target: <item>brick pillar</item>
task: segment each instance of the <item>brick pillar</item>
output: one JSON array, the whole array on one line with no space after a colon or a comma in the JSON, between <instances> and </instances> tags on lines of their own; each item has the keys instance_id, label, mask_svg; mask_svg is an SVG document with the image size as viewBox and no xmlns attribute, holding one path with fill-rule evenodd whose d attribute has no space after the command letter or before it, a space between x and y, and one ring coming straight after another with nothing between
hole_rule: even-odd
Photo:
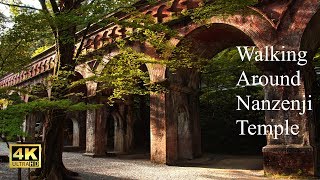
<instances>
[{"instance_id":1,"label":"brick pillar","mask_svg":"<svg viewBox=\"0 0 320 180\"><path fill-rule=\"evenodd\" d=\"M133 114L132 103L130 98L124 103L122 103L118 105L118 109L112 113L112 114L114 121L114 151L118 153L128 153L132 151L133 145L133 137L134 139L133 128L134 123Z\"/></svg>"},{"instance_id":2,"label":"brick pillar","mask_svg":"<svg viewBox=\"0 0 320 180\"><path fill-rule=\"evenodd\" d=\"M289 127L294 124L298 124L300 133L297 135L283 135L275 139L270 135L267 136L267 145L263 147L264 169L266 175L280 174L313 176L315 173L315 153L314 149L315 145L312 141L313 111L307 111L304 115L297 114L301 111L290 110L286 111L281 110L279 111L265 111L265 118L266 124L276 125L280 124L285 127L285 120L289 121ZM305 100L311 92L312 81L312 77L308 77L304 70L308 67L299 68L294 65L283 64L279 63L276 67L272 67L264 71L264 74L269 75L279 75L284 74L292 76L295 75L297 70L301 69L301 86L269 86L265 87L265 99L272 100Z\"/></svg>"},{"instance_id":3,"label":"brick pillar","mask_svg":"<svg viewBox=\"0 0 320 180\"><path fill-rule=\"evenodd\" d=\"M176 124L171 122L171 126L169 126L170 123L167 118L166 113L166 103L167 97L165 93L160 93L156 94L151 94L150 97L150 134L151 138L150 143L151 147L150 151L151 155L151 161L157 163L169 164L173 164L178 158L177 149L177 129Z\"/></svg>"},{"instance_id":4,"label":"brick pillar","mask_svg":"<svg viewBox=\"0 0 320 180\"><path fill-rule=\"evenodd\" d=\"M126 102L126 112L125 116L126 118L126 142L127 152L131 152L133 150L134 144L134 123L133 110L133 106L132 97L130 97Z\"/></svg>"},{"instance_id":5,"label":"brick pillar","mask_svg":"<svg viewBox=\"0 0 320 180\"><path fill-rule=\"evenodd\" d=\"M105 130L106 116L105 111L106 113L105 107L98 108L100 109L87 110L86 121L86 153L83 155L94 156L101 156L105 155L106 150L105 147ZM93 82L88 82L86 83L87 87L87 91L88 95L92 98L90 103L94 103L99 102L97 97L93 97L96 96L97 83Z\"/></svg>"},{"instance_id":6,"label":"brick pillar","mask_svg":"<svg viewBox=\"0 0 320 180\"><path fill-rule=\"evenodd\" d=\"M119 112L115 112L114 114L113 112L114 126L114 151L117 153L122 153L126 152L125 141L125 136L124 121L123 116L122 118Z\"/></svg>"},{"instance_id":7,"label":"brick pillar","mask_svg":"<svg viewBox=\"0 0 320 180\"><path fill-rule=\"evenodd\" d=\"M71 121L72 119L73 125L73 136L72 140L73 138L72 146L79 147L80 141L80 130L79 123L77 119L72 118Z\"/></svg>"},{"instance_id":8,"label":"brick pillar","mask_svg":"<svg viewBox=\"0 0 320 180\"><path fill-rule=\"evenodd\" d=\"M86 131L86 151L85 155L92 156L101 156L105 155L106 150L105 147L105 130L106 124L105 126L106 120L105 111L105 107L100 108L92 110L87 110Z\"/></svg>"},{"instance_id":9,"label":"brick pillar","mask_svg":"<svg viewBox=\"0 0 320 180\"><path fill-rule=\"evenodd\" d=\"M170 79L169 92L161 93L155 93L150 95L150 114L151 158L152 162L174 165L179 159L191 159L201 155L201 149L199 113L199 96L197 91L198 85L197 73L189 74L191 80L190 86L175 83L174 79ZM154 82L159 82L164 81L165 67L158 65L154 65L152 66L147 66L150 74L150 79Z\"/></svg>"}]
</instances>

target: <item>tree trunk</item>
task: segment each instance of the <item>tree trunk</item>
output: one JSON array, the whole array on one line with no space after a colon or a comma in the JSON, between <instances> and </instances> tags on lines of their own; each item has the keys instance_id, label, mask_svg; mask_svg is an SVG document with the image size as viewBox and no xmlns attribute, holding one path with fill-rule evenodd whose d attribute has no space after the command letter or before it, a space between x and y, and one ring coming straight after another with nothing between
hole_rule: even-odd
<instances>
[{"instance_id":1,"label":"tree trunk","mask_svg":"<svg viewBox=\"0 0 320 180\"><path fill-rule=\"evenodd\" d=\"M76 179L72 176L76 176L79 174L66 169L62 161L63 143L64 122L66 117L66 113L62 110L54 110L46 115L46 121L44 125L45 129L44 140L42 148L42 167L37 172L36 170L34 174L42 179L54 180L71 179ZM68 71L74 71L75 65L75 61L73 61L73 57L75 44L75 35L76 31L75 27L70 27L69 29L61 28L62 30L58 30L56 42L56 49L57 53L56 57L58 61L58 66L63 67ZM67 84L64 85L66 86L59 89L53 89L53 91L58 91L61 96L55 98L62 99L68 92ZM59 73L55 72L56 76ZM57 70L60 68L56 68L56 72Z\"/></svg>"},{"instance_id":2,"label":"tree trunk","mask_svg":"<svg viewBox=\"0 0 320 180\"><path fill-rule=\"evenodd\" d=\"M79 175L66 169L63 163L62 158L63 142L64 138L63 136L65 113L61 110L54 110L47 114L44 125L46 130L44 136L44 140L42 148L42 167L32 175L42 179L54 180L69 179L76 179L72 177Z\"/></svg>"}]
</instances>

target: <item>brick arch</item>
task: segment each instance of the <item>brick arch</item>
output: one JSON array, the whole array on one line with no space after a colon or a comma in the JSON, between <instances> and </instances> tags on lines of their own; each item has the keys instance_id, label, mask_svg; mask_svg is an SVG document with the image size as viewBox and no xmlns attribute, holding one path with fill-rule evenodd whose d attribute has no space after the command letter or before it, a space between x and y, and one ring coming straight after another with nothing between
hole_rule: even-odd
<instances>
[{"instance_id":1,"label":"brick arch","mask_svg":"<svg viewBox=\"0 0 320 180\"><path fill-rule=\"evenodd\" d=\"M192 51L201 57L210 58L214 57L217 53L224 49L235 46L239 45L243 45L252 46L256 44L253 41L250 36L249 36L241 30L235 27L228 24L219 23L211 24L209 28L204 26L199 27L194 30L186 35L177 45L177 47L183 45L187 45L184 43L191 43ZM201 48L201 52L200 50L196 48Z\"/></svg>"},{"instance_id":2,"label":"brick arch","mask_svg":"<svg viewBox=\"0 0 320 180\"><path fill-rule=\"evenodd\" d=\"M38 62L36 66L36 75L40 74L41 72L41 68L42 62Z\"/></svg>"},{"instance_id":3,"label":"brick arch","mask_svg":"<svg viewBox=\"0 0 320 180\"><path fill-rule=\"evenodd\" d=\"M94 40L90 39L89 38L86 42L85 47L87 49L92 49L94 46Z\"/></svg>"},{"instance_id":4,"label":"brick arch","mask_svg":"<svg viewBox=\"0 0 320 180\"><path fill-rule=\"evenodd\" d=\"M46 71L50 69L50 60L48 59L44 61L44 71Z\"/></svg>"},{"instance_id":5,"label":"brick arch","mask_svg":"<svg viewBox=\"0 0 320 180\"><path fill-rule=\"evenodd\" d=\"M102 37L102 41L108 41L109 39L108 35L109 31L105 30L107 31L104 31Z\"/></svg>"},{"instance_id":6,"label":"brick arch","mask_svg":"<svg viewBox=\"0 0 320 180\"><path fill-rule=\"evenodd\" d=\"M94 49L97 49L101 47L102 45L102 37L99 33L98 35L96 35L93 41L94 47Z\"/></svg>"},{"instance_id":7,"label":"brick arch","mask_svg":"<svg viewBox=\"0 0 320 180\"><path fill-rule=\"evenodd\" d=\"M117 26L115 26L114 28L113 26L111 33L109 34L109 38L110 37L114 40L118 38L120 36L118 30L121 29Z\"/></svg>"},{"instance_id":8,"label":"brick arch","mask_svg":"<svg viewBox=\"0 0 320 180\"><path fill-rule=\"evenodd\" d=\"M152 141L151 150L151 160L157 162L164 162L168 164L174 164L177 160L186 158L189 159L197 157L201 155L201 134L199 116L199 97L200 77L196 68L192 69L180 68L172 74L168 68L161 65L148 65L151 81L168 81L169 87L169 93L157 95L151 95L150 100L151 107L150 110L150 121L151 127L156 127L155 129L162 129L158 122L161 118L165 119L167 125L165 130L168 134L180 132L180 135L170 136L165 137L161 135L160 130L156 131L152 128L151 133L152 138L157 139L166 139L167 152L162 154L162 149L157 143ZM241 29L228 23L219 22L211 23L209 27L196 25L189 27L188 31L180 32L184 35L182 39L178 41L173 41L178 49L187 43L191 43L188 52L200 57L210 59L223 50L235 46L252 46L256 44L249 32L245 32ZM163 107L164 116L158 114ZM153 53L149 51L151 55ZM177 107L178 109L171 107Z\"/></svg>"},{"instance_id":9,"label":"brick arch","mask_svg":"<svg viewBox=\"0 0 320 180\"><path fill-rule=\"evenodd\" d=\"M320 47L320 39L319 35L320 31L320 23L319 25L320 17L320 10L317 10L310 19L309 23L304 24L305 28L303 32L303 34L301 34L301 38L299 43L299 47L298 47L300 51L308 51L307 56L308 64L304 67L306 79L307 79L305 83L307 92L308 94L312 94L311 89L314 88L314 83L316 80L314 68L312 61L317 51ZM319 8L319 4L317 4L318 6Z\"/></svg>"},{"instance_id":10,"label":"brick arch","mask_svg":"<svg viewBox=\"0 0 320 180\"><path fill-rule=\"evenodd\" d=\"M80 84L76 86L71 88L70 91L73 93L83 93L85 96L87 93L87 89L85 84ZM72 78L73 82L79 81L79 80L83 79L83 75L78 71L75 71L73 76Z\"/></svg>"},{"instance_id":11,"label":"brick arch","mask_svg":"<svg viewBox=\"0 0 320 180\"><path fill-rule=\"evenodd\" d=\"M50 69L54 68L55 64L55 59L54 58L50 58L49 63L49 69Z\"/></svg>"},{"instance_id":12,"label":"brick arch","mask_svg":"<svg viewBox=\"0 0 320 180\"><path fill-rule=\"evenodd\" d=\"M319 32L318 26L316 22L319 18L319 14L320 2L317 0L297 0L292 2L292 4L283 17L279 26L278 31L279 41L285 46L292 46L291 50L292 49L297 51L306 47L306 43L310 44L314 43L314 39L310 38L308 43L306 38L309 34L313 32ZM318 38L318 34L316 33L313 38ZM312 49L307 49L310 50Z\"/></svg>"},{"instance_id":13,"label":"brick arch","mask_svg":"<svg viewBox=\"0 0 320 180\"><path fill-rule=\"evenodd\" d=\"M255 44L250 36L249 36L241 30L235 27L228 24L219 23L215 23L210 25L210 27L202 26L195 29L186 35L176 46L178 49L182 46L190 46L191 48L186 50L190 53L202 58L211 59L217 54L223 50L229 48L237 46L255 46ZM195 90L199 88L199 81L200 81L198 73L196 69L187 69L181 68L172 74L167 68L166 72L165 77L176 84L178 84Z\"/></svg>"},{"instance_id":14,"label":"brick arch","mask_svg":"<svg viewBox=\"0 0 320 180\"><path fill-rule=\"evenodd\" d=\"M320 29L320 10L318 10L313 16L310 20L306 26L305 30L304 30L301 38L300 45L299 49L308 51L308 52L312 58L320 46L320 35L319 37Z\"/></svg>"},{"instance_id":15,"label":"brick arch","mask_svg":"<svg viewBox=\"0 0 320 180\"><path fill-rule=\"evenodd\" d=\"M39 66L39 63L35 64L32 66L32 77L33 77L39 74L39 68L38 70Z\"/></svg>"},{"instance_id":16,"label":"brick arch","mask_svg":"<svg viewBox=\"0 0 320 180\"><path fill-rule=\"evenodd\" d=\"M150 10L145 13L147 15L152 15L152 10L151 12Z\"/></svg>"},{"instance_id":17,"label":"brick arch","mask_svg":"<svg viewBox=\"0 0 320 180\"><path fill-rule=\"evenodd\" d=\"M157 13L154 15L153 16L157 18L157 22L159 23L163 23L165 18L169 17L169 14L168 9L166 5L162 5L157 9Z\"/></svg>"},{"instance_id":18,"label":"brick arch","mask_svg":"<svg viewBox=\"0 0 320 180\"><path fill-rule=\"evenodd\" d=\"M195 33L201 29L208 27L210 28L215 25L220 24L228 30L233 29L238 30L240 34L243 34L250 38L255 45L259 48L263 48L266 44L273 45L277 37L277 32L275 28L271 25L267 19L260 15L255 15L253 11L251 15L250 12L254 10L247 9L249 15L245 16L241 15L234 15L227 18L223 18L214 16L206 20L206 24L202 24L191 22L183 26L177 28L178 33L181 38L177 39L178 38L173 38L170 40L172 45L177 46L180 42L180 41L185 39L189 36Z\"/></svg>"},{"instance_id":19,"label":"brick arch","mask_svg":"<svg viewBox=\"0 0 320 180\"><path fill-rule=\"evenodd\" d=\"M318 85L316 72L312 63L314 57L320 47L320 39L319 35L320 31L320 23L319 25L320 17L320 9L314 14L310 20L306 25L306 27L301 37L299 49L301 51L308 51L307 57L308 63L302 70L304 73L305 81L304 86L305 84L305 94L312 94L312 96L319 96L319 85ZM314 112L309 114L310 118L309 122L306 127L310 130L310 142L315 148L315 150L319 149L318 141L320 141L319 120L319 114ZM319 156L317 153L314 159L315 159L314 165L316 170L315 171L316 174L319 175L319 171L318 171L320 164ZM319 100L317 102L318 97L313 97L313 110L319 109L320 104Z\"/></svg>"},{"instance_id":20,"label":"brick arch","mask_svg":"<svg viewBox=\"0 0 320 180\"><path fill-rule=\"evenodd\" d=\"M45 70L45 61L41 61L39 67L40 65L40 68L39 73L43 73Z\"/></svg>"},{"instance_id":21,"label":"brick arch","mask_svg":"<svg viewBox=\"0 0 320 180\"><path fill-rule=\"evenodd\" d=\"M80 74L83 78L88 78L92 76L94 76L94 75L93 71L87 63L86 63L76 66L75 71Z\"/></svg>"}]
</instances>

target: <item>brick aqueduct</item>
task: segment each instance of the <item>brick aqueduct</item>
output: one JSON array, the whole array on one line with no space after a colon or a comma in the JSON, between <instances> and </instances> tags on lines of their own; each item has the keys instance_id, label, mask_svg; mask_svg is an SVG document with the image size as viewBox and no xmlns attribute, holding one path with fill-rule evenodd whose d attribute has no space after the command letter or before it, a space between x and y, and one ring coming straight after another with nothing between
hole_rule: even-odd
<instances>
[{"instance_id":1,"label":"brick aqueduct","mask_svg":"<svg viewBox=\"0 0 320 180\"><path fill-rule=\"evenodd\" d=\"M172 28L178 31L181 38L170 40L178 48L183 41L191 41L194 48L194 54L207 58L211 58L224 49L241 45L253 45L261 49L267 46L273 46L280 51L284 45L287 50L299 51L304 50L308 51L308 60L312 60L320 44L320 13L319 8L320 2L316 0L259 0L255 6L247 8L249 13L222 18L212 17L205 21L212 26L200 25L190 21L172 24ZM199 75L194 72L179 71L175 74L165 73L169 70L163 65L146 65L151 79L154 83L169 79L171 86L169 93L150 94L150 147L151 161L158 163L175 164L178 160L195 158L201 155L201 141L199 115ZM271 124L284 124L284 119L289 119L291 123L300 125L300 134L296 136L288 136L282 135L278 140L267 136L267 145L263 148L264 170L266 174L283 174L318 175L319 161L318 150L319 144L318 123L312 111L300 116L297 111L265 111L265 122ZM135 139L134 118L131 112L132 102L119 103L112 111L108 106L95 110L88 110L85 115L77 114L70 118L73 123L73 146L85 147L87 155L98 156L105 154L107 141L107 119L111 116L114 120L114 150L121 153L130 152ZM288 63L272 63L262 62L259 67L267 75L292 74L299 68L302 74L301 79L302 85L297 87L288 87L268 86L264 88L266 99L303 99L312 92L315 80L315 74L311 62L302 67ZM30 64L26 70L19 73L7 75L0 80L0 87L13 86L30 86L42 82L43 78L51 74L55 64L55 52L53 47L34 58L34 62ZM152 15L159 24L171 21L172 14L179 13L184 10L199 6L200 0L175 0L171 2L160 2L156 5L140 7L141 13ZM87 51L94 51L113 38L125 38L124 29L117 25L110 25L104 28L93 31L87 37L85 41ZM92 66L94 60L88 59L87 63L79 65L75 70L84 78L90 77L96 70L103 68L103 64ZM26 119L25 128L30 134L34 133L36 121L41 119L40 115L34 114ZM99 87L96 82L87 82L86 91L89 96L99 96L96 92ZM159 58L154 50L147 45L140 45L136 49L156 58ZM106 63L109 55L117 55L116 51L106 53ZM126 18L125 15L114 14L120 18ZM28 102L28 95L23 95L24 100ZM201 48L201 53L196 50Z\"/></svg>"}]
</instances>

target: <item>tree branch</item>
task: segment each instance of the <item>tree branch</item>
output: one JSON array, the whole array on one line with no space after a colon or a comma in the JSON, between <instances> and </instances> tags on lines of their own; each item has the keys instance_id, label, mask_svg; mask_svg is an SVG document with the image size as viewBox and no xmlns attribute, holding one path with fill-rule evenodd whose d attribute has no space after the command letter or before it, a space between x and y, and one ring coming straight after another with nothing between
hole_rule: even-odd
<instances>
[{"instance_id":1,"label":"tree branch","mask_svg":"<svg viewBox=\"0 0 320 180\"><path fill-rule=\"evenodd\" d=\"M87 35L91 26L91 25L90 21L87 25L86 29L84 30L82 38L78 49L77 48L77 52L75 58L76 59L78 58L82 50L85 38ZM79 3L80 6L81 2L83 2L83 0L77 0L79 1L75 2L76 3L74 4ZM92 4L96 1L94 0L93 0L89 3Z\"/></svg>"},{"instance_id":2,"label":"tree branch","mask_svg":"<svg viewBox=\"0 0 320 180\"><path fill-rule=\"evenodd\" d=\"M76 0L78 1L74 1L76 2L73 4L78 5L79 5L86 0Z\"/></svg>"},{"instance_id":3,"label":"tree branch","mask_svg":"<svg viewBox=\"0 0 320 180\"><path fill-rule=\"evenodd\" d=\"M40 3L43 11L48 14L50 13L45 2L45 0L39 0Z\"/></svg>"},{"instance_id":4,"label":"tree branch","mask_svg":"<svg viewBox=\"0 0 320 180\"><path fill-rule=\"evenodd\" d=\"M91 23L88 23L86 28L83 33L82 37L81 42L78 49L77 48L77 52L75 58L76 60L78 58L81 52L83 47L84 41L88 33L89 29L91 25Z\"/></svg>"},{"instance_id":5,"label":"tree branch","mask_svg":"<svg viewBox=\"0 0 320 180\"><path fill-rule=\"evenodd\" d=\"M6 57L2 60L7 60L7 58L9 58L14 51L19 47L22 41L23 40L19 40L19 41L16 45L7 55L8 56L4 56Z\"/></svg>"},{"instance_id":6,"label":"tree branch","mask_svg":"<svg viewBox=\"0 0 320 180\"><path fill-rule=\"evenodd\" d=\"M60 10L59 10L57 2L54 0L50 0L50 1L53 11L55 14L60 12Z\"/></svg>"},{"instance_id":7,"label":"tree branch","mask_svg":"<svg viewBox=\"0 0 320 180\"><path fill-rule=\"evenodd\" d=\"M14 4L13 4L2 2L0 2L0 4L5 5L11 7L15 7L29 9L40 11L42 10L31 6L22 5Z\"/></svg>"},{"instance_id":8,"label":"tree branch","mask_svg":"<svg viewBox=\"0 0 320 180\"><path fill-rule=\"evenodd\" d=\"M53 18L50 13L45 2L45 0L39 0L40 3L42 7L42 10L49 16L51 17L49 18ZM49 22L48 22L50 26L50 28L51 28L55 38L56 38L56 31L55 27L49 19Z\"/></svg>"},{"instance_id":9,"label":"tree branch","mask_svg":"<svg viewBox=\"0 0 320 180\"><path fill-rule=\"evenodd\" d=\"M7 60L11 55L20 45L22 41L23 40L19 40L19 41L13 49L11 49L11 51L7 54L8 55L3 58L1 58L2 61L0 66L2 69L4 65Z\"/></svg>"}]
</instances>

